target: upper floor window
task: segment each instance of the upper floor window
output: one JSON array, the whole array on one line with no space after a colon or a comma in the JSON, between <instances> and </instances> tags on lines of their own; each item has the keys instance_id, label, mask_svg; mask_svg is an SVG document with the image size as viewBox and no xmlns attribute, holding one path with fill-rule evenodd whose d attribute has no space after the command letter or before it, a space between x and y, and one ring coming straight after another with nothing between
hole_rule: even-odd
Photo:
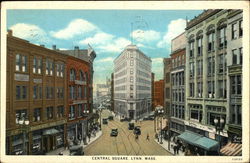
<instances>
[{"instance_id":1,"label":"upper floor window","mask_svg":"<svg viewBox=\"0 0 250 163\"><path fill-rule=\"evenodd\" d=\"M27 109L23 109L21 110L16 110L16 124L19 124L19 121L22 120L28 119L28 114Z\"/></svg>"},{"instance_id":2,"label":"upper floor window","mask_svg":"<svg viewBox=\"0 0 250 163\"><path fill-rule=\"evenodd\" d=\"M57 106L57 115L56 113L57 117L58 118L65 116L64 115L64 106L63 105L61 106Z\"/></svg>"},{"instance_id":3,"label":"upper floor window","mask_svg":"<svg viewBox=\"0 0 250 163\"><path fill-rule=\"evenodd\" d=\"M237 64L237 57L238 59L237 54L237 49L233 49L235 50L232 50L232 55L233 59L232 57L233 64Z\"/></svg>"},{"instance_id":4,"label":"upper floor window","mask_svg":"<svg viewBox=\"0 0 250 163\"><path fill-rule=\"evenodd\" d=\"M240 20L239 23L239 37L242 37L243 33L242 20Z\"/></svg>"},{"instance_id":5,"label":"upper floor window","mask_svg":"<svg viewBox=\"0 0 250 163\"><path fill-rule=\"evenodd\" d=\"M40 74L42 73L42 58L37 57L35 56L33 60L33 73Z\"/></svg>"},{"instance_id":6,"label":"upper floor window","mask_svg":"<svg viewBox=\"0 0 250 163\"><path fill-rule=\"evenodd\" d=\"M52 60L47 58L46 61L46 75L51 75L52 77L54 70L54 64Z\"/></svg>"},{"instance_id":7,"label":"upper floor window","mask_svg":"<svg viewBox=\"0 0 250 163\"><path fill-rule=\"evenodd\" d=\"M222 28L219 30L219 47L222 48L227 46L226 33L226 27Z\"/></svg>"},{"instance_id":8,"label":"upper floor window","mask_svg":"<svg viewBox=\"0 0 250 163\"><path fill-rule=\"evenodd\" d=\"M57 74L56 72L57 76L58 77L64 77L64 64L62 63L58 63L56 64L56 68Z\"/></svg>"},{"instance_id":9,"label":"upper floor window","mask_svg":"<svg viewBox=\"0 0 250 163\"><path fill-rule=\"evenodd\" d=\"M27 86L23 86L17 85L16 88L16 100L22 100L27 99L28 93L28 87Z\"/></svg>"},{"instance_id":10,"label":"upper floor window","mask_svg":"<svg viewBox=\"0 0 250 163\"><path fill-rule=\"evenodd\" d=\"M46 115L48 120L51 119L53 119L53 112L54 108L51 106L52 107L47 107L46 110Z\"/></svg>"},{"instance_id":11,"label":"upper floor window","mask_svg":"<svg viewBox=\"0 0 250 163\"><path fill-rule=\"evenodd\" d=\"M192 62L190 62L190 77L194 77L195 72L194 69L194 63Z\"/></svg>"},{"instance_id":12,"label":"upper floor window","mask_svg":"<svg viewBox=\"0 0 250 163\"><path fill-rule=\"evenodd\" d=\"M76 118L75 111L75 106L73 105L70 106L69 115L69 119L75 119Z\"/></svg>"},{"instance_id":13,"label":"upper floor window","mask_svg":"<svg viewBox=\"0 0 250 163\"><path fill-rule=\"evenodd\" d=\"M210 33L208 36L208 52L210 52L214 50L214 33Z\"/></svg>"},{"instance_id":14,"label":"upper floor window","mask_svg":"<svg viewBox=\"0 0 250 163\"><path fill-rule=\"evenodd\" d=\"M194 41L193 41L189 43L190 53L190 58L194 57Z\"/></svg>"},{"instance_id":15,"label":"upper floor window","mask_svg":"<svg viewBox=\"0 0 250 163\"><path fill-rule=\"evenodd\" d=\"M42 99L42 86L40 85L37 85L33 86L33 99Z\"/></svg>"},{"instance_id":16,"label":"upper floor window","mask_svg":"<svg viewBox=\"0 0 250 163\"><path fill-rule=\"evenodd\" d=\"M36 122L40 121L41 119L41 108L35 108L34 110L33 117L33 121Z\"/></svg>"},{"instance_id":17,"label":"upper floor window","mask_svg":"<svg viewBox=\"0 0 250 163\"><path fill-rule=\"evenodd\" d=\"M70 69L70 81L72 81L76 80L76 71L74 69Z\"/></svg>"},{"instance_id":18,"label":"upper floor window","mask_svg":"<svg viewBox=\"0 0 250 163\"><path fill-rule=\"evenodd\" d=\"M236 39L237 37L237 24L235 23L233 24L232 25L232 39Z\"/></svg>"},{"instance_id":19,"label":"upper floor window","mask_svg":"<svg viewBox=\"0 0 250 163\"><path fill-rule=\"evenodd\" d=\"M241 95L242 93L242 88L241 75L235 75L237 76L232 76L230 77L231 87L231 94L234 95Z\"/></svg>"},{"instance_id":20,"label":"upper floor window","mask_svg":"<svg viewBox=\"0 0 250 163\"><path fill-rule=\"evenodd\" d=\"M19 54L16 54L16 71L23 72L27 72L28 70L28 66L27 65L28 61L26 60L28 60L27 56Z\"/></svg>"},{"instance_id":21,"label":"upper floor window","mask_svg":"<svg viewBox=\"0 0 250 163\"><path fill-rule=\"evenodd\" d=\"M86 80L85 73L80 70L80 81L85 81Z\"/></svg>"},{"instance_id":22,"label":"upper floor window","mask_svg":"<svg viewBox=\"0 0 250 163\"><path fill-rule=\"evenodd\" d=\"M47 86L46 89L46 99L53 99L54 97L54 87L51 87Z\"/></svg>"}]
</instances>

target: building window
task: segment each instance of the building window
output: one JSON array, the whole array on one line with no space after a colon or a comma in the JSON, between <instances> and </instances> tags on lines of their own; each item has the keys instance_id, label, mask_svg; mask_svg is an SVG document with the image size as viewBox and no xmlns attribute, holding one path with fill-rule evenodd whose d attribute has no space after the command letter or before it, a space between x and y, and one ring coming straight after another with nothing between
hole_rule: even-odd
<instances>
[{"instance_id":1,"label":"building window","mask_svg":"<svg viewBox=\"0 0 250 163\"><path fill-rule=\"evenodd\" d=\"M130 76L130 82L133 82L133 76Z\"/></svg>"},{"instance_id":2,"label":"building window","mask_svg":"<svg viewBox=\"0 0 250 163\"><path fill-rule=\"evenodd\" d=\"M133 74L133 68L130 69L130 74Z\"/></svg>"},{"instance_id":3,"label":"building window","mask_svg":"<svg viewBox=\"0 0 250 163\"><path fill-rule=\"evenodd\" d=\"M70 95L69 94L70 99L74 100L72 99L76 99L76 87L74 86L69 86L70 92L69 91Z\"/></svg>"},{"instance_id":4,"label":"building window","mask_svg":"<svg viewBox=\"0 0 250 163\"><path fill-rule=\"evenodd\" d=\"M84 72L80 70L80 81L85 81L85 77Z\"/></svg>"},{"instance_id":5,"label":"building window","mask_svg":"<svg viewBox=\"0 0 250 163\"><path fill-rule=\"evenodd\" d=\"M57 98L59 99L63 99L64 97L64 88L62 87L58 87L57 90Z\"/></svg>"},{"instance_id":6,"label":"building window","mask_svg":"<svg viewBox=\"0 0 250 163\"><path fill-rule=\"evenodd\" d=\"M202 60L198 60L197 63L197 72L198 76L202 76L203 72L203 66L202 62L204 62Z\"/></svg>"},{"instance_id":7,"label":"building window","mask_svg":"<svg viewBox=\"0 0 250 163\"><path fill-rule=\"evenodd\" d=\"M58 77L64 77L64 64L62 63L58 63L56 64L57 74L56 72L57 76Z\"/></svg>"},{"instance_id":8,"label":"building window","mask_svg":"<svg viewBox=\"0 0 250 163\"><path fill-rule=\"evenodd\" d=\"M210 76L214 74L215 72L215 61L214 57L209 57L208 60L208 76Z\"/></svg>"},{"instance_id":9,"label":"building window","mask_svg":"<svg viewBox=\"0 0 250 163\"><path fill-rule=\"evenodd\" d=\"M40 121L41 119L41 108L35 108L34 110L33 121L36 122Z\"/></svg>"},{"instance_id":10,"label":"building window","mask_svg":"<svg viewBox=\"0 0 250 163\"><path fill-rule=\"evenodd\" d=\"M27 62L28 64L27 59L28 59L27 56L18 54L16 54L16 71L23 72L27 72L28 68L27 70Z\"/></svg>"},{"instance_id":11,"label":"building window","mask_svg":"<svg viewBox=\"0 0 250 163\"><path fill-rule=\"evenodd\" d=\"M33 60L33 73L40 74L41 74L42 70L42 59L35 56Z\"/></svg>"},{"instance_id":12,"label":"building window","mask_svg":"<svg viewBox=\"0 0 250 163\"><path fill-rule=\"evenodd\" d=\"M232 39L236 39L237 37L237 26L236 25L238 24L234 23L236 24L232 24Z\"/></svg>"},{"instance_id":13,"label":"building window","mask_svg":"<svg viewBox=\"0 0 250 163\"><path fill-rule=\"evenodd\" d=\"M63 117L64 115L64 106L63 105L61 106L57 106L57 118Z\"/></svg>"},{"instance_id":14,"label":"building window","mask_svg":"<svg viewBox=\"0 0 250 163\"><path fill-rule=\"evenodd\" d=\"M70 69L70 81L72 81L76 80L76 71L74 69Z\"/></svg>"},{"instance_id":15,"label":"building window","mask_svg":"<svg viewBox=\"0 0 250 163\"><path fill-rule=\"evenodd\" d=\"M233 59L232 57L233 64L237 64L237 49L233 49L235 50L232 50L232 55Z\"/></svg>"},{"instance_id":16,"label":"building window","mask_svg":"<svg viewBox=\"0 0 250 163\"><path fill-rule=\"evenodd\" d=\"M134 61L132 60L130 60L130 66L133 66L134 65Z\"/></svg>"},{"instance_id":17,"label":"building window","mask_svg":"<svg viewBox=\"0 0 250 163\"><path fill-rule=\"evenodd\" d=\"M214 50L214 33L210 33L208 36L208 52L210 52Z\"/></svg>"},{"instance_id":18,"label":"building window","mask_svg":"<svg viewBox=\"0 0 250 163\"><path fill-rule=\"evenodd\" d=\"M52 87L47 86L46 89L46 98L49 99L53 99L54 97L54 88Z\"/></svg>"},{"instance_id":19,"label":"building window","mask_svg":"<svg viewBox=\"0 0 250 163\"><path fill-rule=\"evenodd\" d=\"M53 107L51 106L52 107L47 107L46 110L47 120L52 119L53 119Z\"/></svg>"},{"instance_id":20,"label":"building window","mask_svg":"<svg viewBox=\"0 0 250 163\"><path fill-rule=\"evenodd\" d=\"M195 72L194 71L194 63L192 62L190 62L190 77L194 77Z\"/></svg>"},{"instance_id":21,"label":"building window","mask_svg":"<svg viewBox=\"0 0 250 163\"><path fill-rule=\"evenodd\" d=\"M190 83L190 97L194 97L194 83Z\"/></svg>"},{"instance_id":22,"label":"building window","mask_svg":"<svg viewBox=\"0 0 250 163\"><path fill-rule=\"evenodd\" d=\"M198 97L202 97L203 90L203 86L202 82L198 82L197 87L198 87L197 91L198 89Z\"/></svg>"},{"instance_id":23,"label":"building window","mask_svg":"<svg viewBox=\"0 0 250 163\"><path fill-rule=\"evenodd\" d=\"M42 99L42 86L36 85L34 86L33 87L33 99Z\"/></svg>"},{"instance_id":24,"label":"building window","mask_svg":"<svg viewBox=\"0 0 250 163\"><path fill-rule=\"evenodd\" d=\"M202 56L202 38L199 38L198 41L198 56Z\"/></svg>"},{"instance_id":25,"label":"building window","mask_svg":"<svg viewBox=\"0 0 250 163\"><path fill-rule=\"evenodd\" d=\"M243 61L242 60L243 53L242 48L239 48L239 63L241 66Z\"/></svg>"},{"instance_id":26,"label":"building window","mask_svg":"<svg viewBox=\"0 0 250 163\"><path fill-rule=\"evenodd\" d=\"M215 96L215 90L214 81L208 81L208 98L214 98Z\"/></svg>"},{"instance_id":27,"label":"building window","mask_svg":"<svg viewBox=\"0 0 250 163\"><path fill-rule=\"evenodd\" d=\"M46 75L51 75L52 77L54 69L54 64L52 60L47 58L46 61Z\"/></svg>"},{"instance_id":28,"label":"building window","mask_svg":"<svg viewBox=\"0 0 250 163\"><path fill-rule=\"evenodd\" d=\"M83 116L83 112L82 107L83 109L82 104L78 104L78 117L82 117Z\"/></svg>"},{"instance_id":29,"label":"building window","mask_svg":"<svg viewBox=\"0 0 250 163\"><path fill-rule=\"evenodd\" d=\"M27 86L18 86L20 85L16 86L16 100L22 100L26 99L28 94L28 92L27 88L28 90Z\"/></svg>"},{"instance_id":30,"label":"building window","mask_svg":"<svg viewBox=\"0 0 250 163\"><path fill-rule=\"evenodd\" d=\"M189 52L190 54L190 58L194 57L194 41L193 41L189 43L189 48L190 48Z\"/></svg>"},{"instance_id":31,"label":"building window","mask_svg":"<svg viewBox=\"0 0 250 163\"><path fill-rule=\"evenodd\" d=\"M28 116L27 109L23 109L21 110L16 110L16 124L19 124L18 122L20 121L18 120L24 120L28 118Z\"/></svg>"},{"instance_id":32,"label":"building window","mask_svg":"<svg viewBox=\"0 0 250 163\"><path fill-rule=\"evenodd\" d=\"M78 86L78 98L82 98L83 97L82 94L82 86Z\"/></svg>"},{"instance_id":33,"label":"building window","mask_svg":"<svg viewBox=\"0 0 250 163\"><path fill-rule=\"evenodd\" d=\"M70 106L69 114L69 118L70 120L75 119L75 106L73 105Z\"/></svg>"},{"instance_id":34,"label":"building window","mask_svg":"<svg viewBox=\"0 0 250 163\"><path fill-rule=\"evenodd\" d=\"M226 33L226 27L222 28L219 30L219 48L222 48L227 46Z\"/></svg>"},{"instance_id":35,"label":"building window","mask_svg":"<svg viewBox=\"0 0 250 163\"><path fill-rule=\"evenodd\" d=\"M241 19L239 22L239 37L242 37L243 34L242 21Z\"/></svg>"},{"instance_id":36,"label":"building window","mask_svg":"<svg viewBox=\"0 0 250 163\"><path fill-rule=\"evenodd\" d=\"M130 90L133 90L133 85L130 85Z\"/></svg>"},{"instance_id":37,"label":"building window","mask_svg":"<svg viewBox=\"0 0 250 163\"><path fill-rule=\"evenodd\" d=\"M242 116L241 111L242 113L241 109L242 111L241 105L236 104L232 104L234 105L231 105L231 122L232 124L241 125L242 123Z\"/></svg>"}]
</instances>

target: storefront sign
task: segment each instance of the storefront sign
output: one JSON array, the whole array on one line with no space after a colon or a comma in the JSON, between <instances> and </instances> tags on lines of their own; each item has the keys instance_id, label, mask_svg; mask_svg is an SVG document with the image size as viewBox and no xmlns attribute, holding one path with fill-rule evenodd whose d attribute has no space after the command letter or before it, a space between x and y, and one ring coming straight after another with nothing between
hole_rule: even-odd
<instances>
[{"instance_id":1,"label":"storefront sign","mask_svg":"<svg viewBox=\"0 0 250 163\"><path fill-rule=\"evenodd\" d=\"M82 85L86 84L86 82L78 80L75 80L75 84Z\"/></svg>"},{"instance_id":2,"label":"storefront sign","mask_svg":"<svg viewBox=\"0 0 250 163\"><path fill-rule=\"evenodd\" d=\"M85 100L81 100L77 101L73 101L73 104L82 104L88 102Z\"/></svg>"},{"instance_id":3,"label":"storefront sign","mask_svg":"<svg viewBox=\"0 0 250 163\"><path fill-rule=\"evenodd\" d=\"M29 75L23 74L15 74L15 80L18 81L29 81Z\"/></svg>"},{"instance_id":4,"label":"storefront sign","mask_svg":"<svg viewBox=\"0 0 250 163\"><path fill-rule=\"evenodd\" d=\"M33 82L36 83L42 83L42 79L33 79Z\"/></svg>"}]
</instances>

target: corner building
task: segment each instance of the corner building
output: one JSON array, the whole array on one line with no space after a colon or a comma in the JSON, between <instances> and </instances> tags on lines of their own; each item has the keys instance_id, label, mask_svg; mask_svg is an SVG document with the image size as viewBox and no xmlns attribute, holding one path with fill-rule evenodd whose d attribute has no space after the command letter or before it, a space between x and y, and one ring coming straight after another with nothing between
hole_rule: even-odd
<instances>
[{"instance_id":1,"label":"corner building","mask_svg":"<svg viewBox=\"0 0 250 163\"><path fill-rule=\"evenodd\" d=\"M66 69L67 56L53 50L48 49L44 47L32 44L25 40L12 36L12 31L8 31L7 40L7 78L6 111L6 155L30 155L43 154L50 151L65 146L66 120L67 96L65 88L67 87ZM30 124L24 125L19 125L20 120L28 120Z\"/></svg>"},{"instance_id":2,"label":"corner building","mask_svg":"<svg viewBox=\"0 0 250 163\"><path fill-rule=\"evenodd\" d=\"M152 103L152 99L151 84L152 86L151 77L151 59L138 49L138 47L134 45L128 45L125 49L114 61L114 107L115 113L123 117L127 117L131 119L137 119L141 118L146 115L151 111Z\"/></svg>"},{"instance_id":3,"label":"corner building","mask_svg":"<svg viewBox=\"0 0 250 163\"><path fill-rule=\"evenodd\" d=\"M227 142L229 135L229 130L232 125L238 129L233 132L239 132L241 127L241 99L241 75L242 53L241 41L242 33L242 16L240 16L240 11L232 10L206 10L197 17L187 23L186 31L186 35L188 43L186 47L186 110L185 119L187 120L185 124L187 129L212 139L220 140L218 135L215 131L214 119L224 119L226 125L225 126L222 132L220 132L222 146Z\"/></svg>"}]
</instances>

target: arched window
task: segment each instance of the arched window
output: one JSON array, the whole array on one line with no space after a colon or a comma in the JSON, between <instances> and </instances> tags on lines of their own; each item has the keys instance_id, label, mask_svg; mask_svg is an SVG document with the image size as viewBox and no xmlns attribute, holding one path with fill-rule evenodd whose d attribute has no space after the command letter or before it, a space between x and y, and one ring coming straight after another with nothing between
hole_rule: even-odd
<instances>
[{"instance_id":1,"label":"arched window","mask_svg":"<svg viewBox=\"0 0 250 163\"><path fill-rule=\"evenodd\" d=\"M219 40L218 45L219 43L219 48L222 48L227 46L227 40L226 31L227 23L226 19L222 19L218 22L217 26L219 27L217 27L219 39L217 40Z\"/></svg>"},{"instance_id":2,"label":"arched window","mask_svg":"<svg viewBox=\"0 0 250 163\"><path fill-rule=\"evenodd\" d=\"M189 38L188 43L189 41L189 56L190 58L194 57L194 35L191 35Z\"/></svg>"},{"instance_id":3,"label":"arched window","mask_svg":"<svg viewBox=\"0 0 250 163\"><path fill-rule=\"evenodd\" d=\"M215 26L216 25L213 24L209 25L207 29L207 33L205 34L207 34L208 42L207 41L208 45L207 46L208 52L214 51L214 46L215 48L214 44L215 40Z\"/></svg>"},{"instance_id":4,"label":"arched window","mask_svg":"<svg viewBox=\"0 0 250 163\"><path fill-rule=\"evenodd\" d=\"M88 73L86 71L85 76L85 81L87 82L89 78L88 77Z\"/></svg>"},{"instance_id":5,"label":"arched window","mask_svg":"<svg viewBox=\"0 0 250 163\"><path fill-rule=\"evenodd\" d=\"M197 43L197 51L198 49L197 54L198 56L202 56L202 49L203 45L202 47L203 32L201 29L196 35Z\"/></svg>"},{"instance_id":6,"label":"arched window","mask_svg":"<svg viewBox=\"0 0 250 163\"><path fill-rule=\"evenodd\" d=\"M80 81L85 81L85 75L82 71L81 69L80 71Z\"/></svg>"},{"instance_id":7,"label":"arched window","mask_svg":"<svg viewBox=\"0 0 250 163\"><path fill-rule=\"evenodd\" d=\"M76 80L76 73L74 69L71 69L70 72L70 81L72 81Z\"/></svg>"}]
</instances>

